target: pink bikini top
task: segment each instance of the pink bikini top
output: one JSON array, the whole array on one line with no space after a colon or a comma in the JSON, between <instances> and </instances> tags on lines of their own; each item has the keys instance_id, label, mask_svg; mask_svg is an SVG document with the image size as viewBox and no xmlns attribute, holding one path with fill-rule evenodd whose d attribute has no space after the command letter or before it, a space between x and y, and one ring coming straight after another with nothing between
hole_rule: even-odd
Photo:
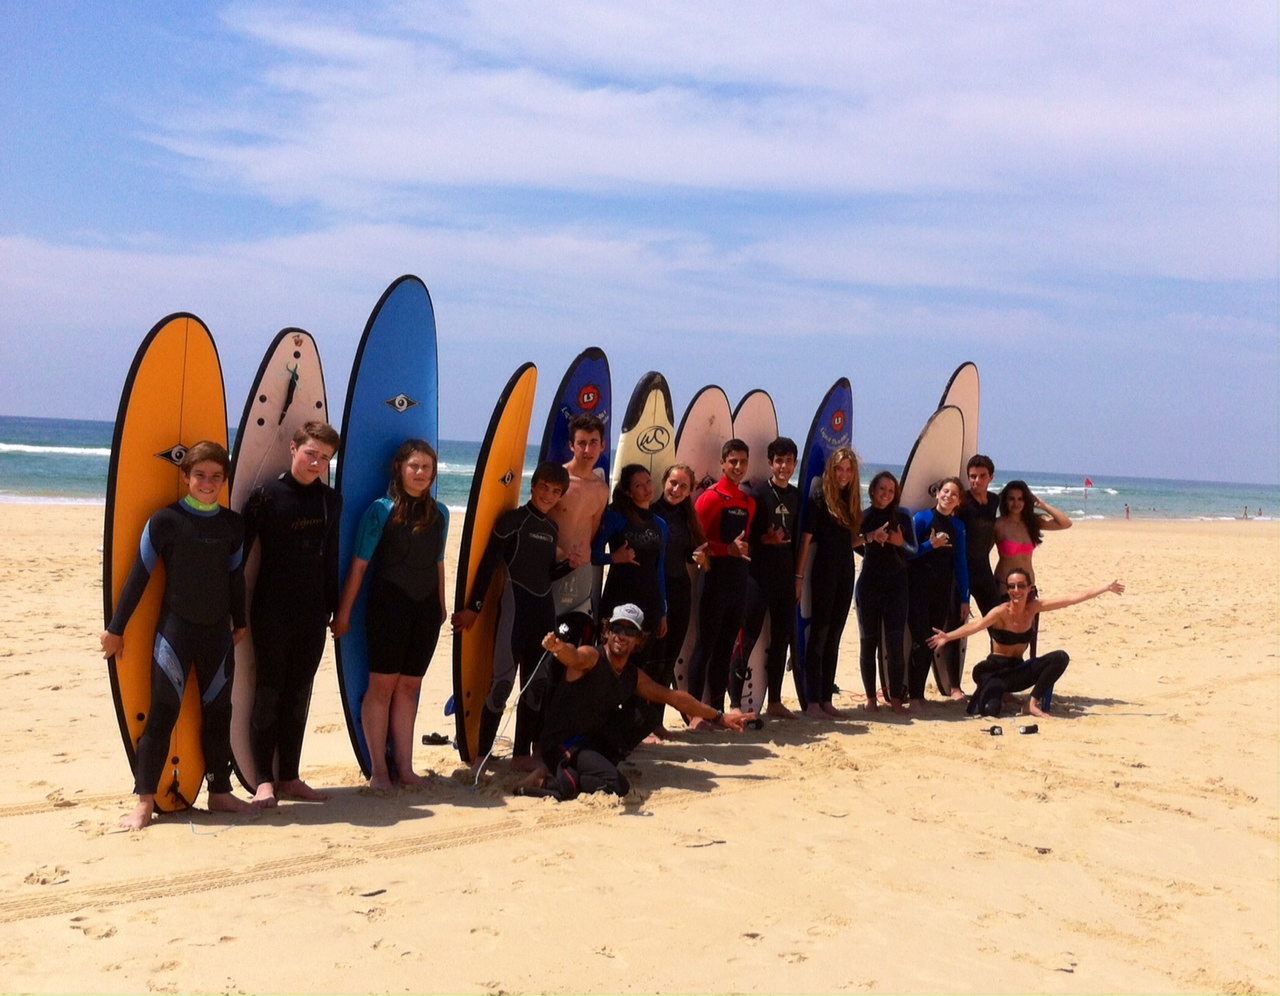
<instances>
[{"instance_id":1,"label":"pink bikini top","mask_svg":"<svg viewBox=\"0 0 1280 996\"><path fill-rule=\"evenodd\" d=\"M1035 544L1030 542L1025 543L1021 543L1011 540L1004 540L996 542L998 552L1002 557L1023 556L1030 556L1034 554L1035 548Z\"/></svg>"}]
</instances>

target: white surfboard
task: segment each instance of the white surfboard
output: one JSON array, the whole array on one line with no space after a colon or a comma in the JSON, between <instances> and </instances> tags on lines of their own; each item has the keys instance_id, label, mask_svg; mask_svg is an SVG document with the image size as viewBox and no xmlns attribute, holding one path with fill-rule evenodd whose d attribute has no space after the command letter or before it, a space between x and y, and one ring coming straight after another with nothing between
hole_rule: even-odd
<instances>
[{"instance_id":1,"label":"white surfboard","mask_svg":"<svg viewBox=\"0 0 1280 996\"><path fill-rule=\"evenodd\" d=\"M961 448L960 461L956 474L967 485L967 463L978 451L979 437L980 382L976 364L967 361L954 371L939 401L938 409L950 406L959 408L964 420L964 440Z\"/></svg>"},{"instance_id":2,"label":"white surfboard","mask_svg":"<svg viewBox=\"0 0 1280 996\"><path fill-rule=\"evenodd\" d=\"M674 417L670 391L666 380L660 372L649 371L640 378L634 389L622 419L618 446L614 461L612 483L616 486L621 468L626 465L636 463L646 466L654 480L657 492L661 494L661 477L675 460L675 434Z\"/></svg>"}]
</instances>

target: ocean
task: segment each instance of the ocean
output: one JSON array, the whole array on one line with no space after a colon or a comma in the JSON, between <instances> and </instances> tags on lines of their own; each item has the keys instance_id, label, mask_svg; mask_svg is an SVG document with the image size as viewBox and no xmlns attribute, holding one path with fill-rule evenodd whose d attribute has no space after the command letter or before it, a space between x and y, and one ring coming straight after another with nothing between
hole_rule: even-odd
<instances>
[{"instance_id":1,"label":"ocean","mask_svg":"<svg viewBox=\"0 0 1280 996\"><path fill-rule=\"evenodd\" d=\"M1224 520L1241 518L1246 507L1250 518L1272 519L1280 505L1280 486L1090 475L1094 486L1086 487L1084 473L1011 471L1000 474L992 487L997 491L1004 481L1021 477L1037 495L1077 519L1124 519L1127 504L1134 519ZM0 416L0 503L55 503L100 504L104 502L113 423L105 421L53 419ZM468 441L442 440L437 496L454 512L465 511L480 443ZM869 472L885 468L899 473L902 466L870 460L866 465ZM526 482L537 459L537 446L531 446L526 464Z\"/></svg>"}]
</instances>

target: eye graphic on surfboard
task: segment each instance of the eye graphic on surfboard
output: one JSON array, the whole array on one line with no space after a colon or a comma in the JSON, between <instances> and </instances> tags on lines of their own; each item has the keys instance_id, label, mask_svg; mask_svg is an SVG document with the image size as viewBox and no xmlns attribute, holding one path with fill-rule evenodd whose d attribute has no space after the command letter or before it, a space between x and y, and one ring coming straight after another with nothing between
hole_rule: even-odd
<instances>
[{"instance_id":1,"label":"eye graphic on surfboard","mask_svg":"<svg viewBox=\"0 0 1280 996\"><path fill-rule=\"evenodd\" d=\"M419 403L402 392L391 399L387 399L384 403L398 412L403 413L418 405Z\"/></svg>"},{"instance_id":2,"label":"eye graphic on surfboard","mask_svg":"<svg viewBox=\"0 0 1280 996\"><path fill-rule=\"evenodd\" d=\"M671 433L664 426L654 426L639 435L636 441L637 448L642 452L650 455L662 453L669 445L671 440Z\"/></svg>"},{"instance_id":3,"label":"eye graphic on surfboard","mask_svg":"<svg viewBox=\"0 0 1280 996\"><path fill-rule=\"evenodd\" d=\"M515 479L515 473L509 469L501 479L501 481L504 487L509 487Z\"/></svg>"},{"instance_id":4,"label":"eye graphic on surfboard","mask_svg":"<svg viewBox=\"0 0 1280 996\"><path fill-rule=\"evenodd\" d=\"M181 444L176 444L168 450L153 454L158 458L173 464L175 466L181 466L182 462L185 458L187 451L187 447Z\"/></svg>"}]
</instances>

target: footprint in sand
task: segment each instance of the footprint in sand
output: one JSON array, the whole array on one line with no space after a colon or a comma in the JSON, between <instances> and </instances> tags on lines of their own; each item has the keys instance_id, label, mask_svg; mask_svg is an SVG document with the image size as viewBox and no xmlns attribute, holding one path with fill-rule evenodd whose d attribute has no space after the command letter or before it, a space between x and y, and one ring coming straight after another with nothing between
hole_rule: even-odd
<instances>
[{"instance_id":1,"label":"footprint in sand","mask_svg":"<svg viewBox=\"0 0 1280 996\"><path fill-rule=\"evenodd\" d=\"M69 869L59 865L57 866L42 866L29 873L24 880L25 884L32 885L55 885L67 883L70 876Z\"/></svg>"}]
</instances>

